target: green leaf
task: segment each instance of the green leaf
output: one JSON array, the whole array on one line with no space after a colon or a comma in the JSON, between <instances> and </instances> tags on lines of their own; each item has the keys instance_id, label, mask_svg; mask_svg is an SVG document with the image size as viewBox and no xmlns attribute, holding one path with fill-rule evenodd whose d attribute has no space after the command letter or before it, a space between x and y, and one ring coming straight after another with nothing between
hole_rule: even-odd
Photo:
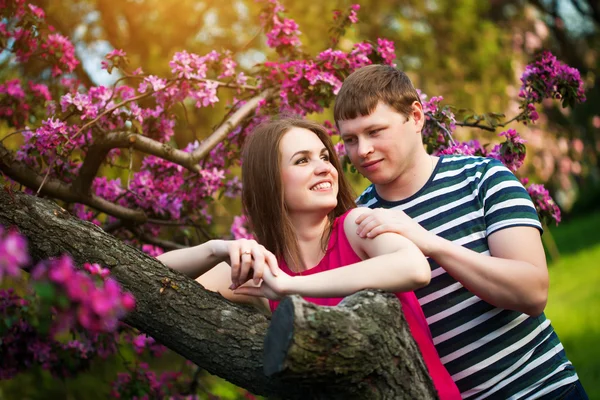
<instances>
[{"instance_id":1,"label":"green leaf","mask_svg":"<svg viewBox=\"0 0 600 400\"><path fill-rule=\"evenodd\" d=\"M40 299L43 300L51 300L55 297L56 293L56 292L55 288L53 284L49 282L36 282L33 286L35 291Z\"/></svg>"}]
</instances>

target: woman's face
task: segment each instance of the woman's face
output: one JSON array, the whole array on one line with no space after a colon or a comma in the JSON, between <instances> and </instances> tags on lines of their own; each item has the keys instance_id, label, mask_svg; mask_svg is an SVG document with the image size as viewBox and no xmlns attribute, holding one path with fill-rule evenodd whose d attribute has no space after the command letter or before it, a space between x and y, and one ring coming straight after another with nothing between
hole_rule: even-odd
<instances>
[{"instance_id":1,"label":"woman's face","mask_svg":"<svg viewBox=\"0 0 600 400\"><path fill-rule=\"evenodd\" d=\"M301 212L311 212L322 210L327 214L336 207L338 190L338 172L330 162L330 155L325 146L314 132L303 128L294 127L282 136L280 144L280 161L285 203L290 214Z\"/></svg>"}]
</instances>

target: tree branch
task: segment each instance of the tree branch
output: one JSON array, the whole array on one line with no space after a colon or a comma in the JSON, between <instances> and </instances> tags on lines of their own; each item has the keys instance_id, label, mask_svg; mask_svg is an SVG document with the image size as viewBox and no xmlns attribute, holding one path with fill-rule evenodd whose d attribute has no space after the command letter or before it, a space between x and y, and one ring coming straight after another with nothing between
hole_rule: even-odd
<instances>
[{"instance_id":1,"label":"tree branch","mask_svg":"<svg viewBox=\"0 0 600 400\"><path fill-rule=\"evenodd\" d=\"M118 218L140 223L146 222L147 217L144 212L129 209L110 202L98 196L89 194L88 195L77 192L70 185L53 178L49 178L44 182L44 178L39 174L23 163L14 159L10 151L0 144L0 170L12 179L35 191L44 183L41 189L40 194L48 196L71 203L78 203L86 205Z\"/></svg>"},{"instance_id":2,"label":"tree branch","mask_svg":"<svg viewBox=\"0 0 600 400\"><path fill-rule=\"evenodd\" d=\"M136 308L124 321L205 369L255 393L285 399L384 399L435 398L431 391L432 385L401 313L396 296L362 292L347 299L338 307L316 307L298 299L289 302L300 306L291 313L285 300L274 317L274 326L266 345L264 341L270 319L247 306L234 305L216 293L206 291L195 281L166 267L157 260L107 234L93 224L75 218L51 201L17 192L11 194L0 189L0 225L17 227L28 239L29 252L34 262L69 253L77 266L90 261L109 268L113 277L136 298ZM263 354L273 354L285 350L283 365L288 366L267 377L263 371ZM301 351L312 358L302 360ZM305 345L303 351L297 344Z\"/></svg>"},{"instance_id":3,"label":"tree branch","mask_svg":"<svg viewBox=\"0 0 600 400\"><path fill-rule=\"evenodd\" d=\"M187 248L190 246L185 246L174 242L161 239L147 234L141 229L136 227L133 227L128 229L136 236L143 241L160 247L166 250L173 250Z\"/></svg>"},{"instance_id":4,"label":"tree branch","mask_svg":"<svg viewBox=\"0 0 600 400\"><path fill-rule=\"evenodd\" d=\"M272 95L272 90L269 89L264 91L258 95L249 100L229 117L223 124L212 133L210 137L201 142L200 146L192 153L193 164L197 164L201 160L208 155L211 150L219 143L225 139L229 133L249 115L257 108L260 101L265 100Z\"/></svg>"}]
</instances>

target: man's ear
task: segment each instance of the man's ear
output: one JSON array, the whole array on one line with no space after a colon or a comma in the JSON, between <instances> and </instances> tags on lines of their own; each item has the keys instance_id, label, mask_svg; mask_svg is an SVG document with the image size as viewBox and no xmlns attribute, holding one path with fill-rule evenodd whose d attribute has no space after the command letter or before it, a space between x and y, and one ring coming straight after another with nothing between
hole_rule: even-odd
<instances>
[{"instance_id":1,"label":"man's ear","mask_svg":"<svg viewBox=\"0 0 600 400\"><path fill-rule=\"evenodd\" d=\"M421 131L424 125L425 120L425 116L421 102L415 101L411 104L412 112L411 116L415 123L419 131Z\"/></svg>"}]
</instances>

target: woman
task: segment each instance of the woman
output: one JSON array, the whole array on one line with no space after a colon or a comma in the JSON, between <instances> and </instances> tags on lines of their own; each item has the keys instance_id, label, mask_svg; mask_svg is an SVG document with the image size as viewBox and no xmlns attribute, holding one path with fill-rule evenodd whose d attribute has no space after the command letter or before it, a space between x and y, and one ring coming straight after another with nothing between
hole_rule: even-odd
<instances>
[{"instance_id":1,"label":"woman","mask_svg":"<svg viewBox=\"0 0 600 400\"><path fill-rule=\"evenodd\" d=\"M380 289L396 293L403 307L404 314L441 398L458 399L460 395L450 376L442 365L436 352L423 314L412 290L427 285L431 275L427 260L413 243L398 234L383 234L373 238L361 238L357 233L356 217L363 212L355 207L350 186L343 175L330 138L321 126L309 121L286 118L259 126L247 141L243 154L242 177L243 182L242 203L258 241L211 241L197 247L165 253L158 258L171 267L198 279L200 283L234 301L250 301L266 310L273 311L282 297L289 294L298 294L315 304L335 306L346 296L366 288ZM215 265L226 260L230 260L231 268L224 264ZM254 286L245 282L253 277Z\"/></svg>"}]
</instances>

